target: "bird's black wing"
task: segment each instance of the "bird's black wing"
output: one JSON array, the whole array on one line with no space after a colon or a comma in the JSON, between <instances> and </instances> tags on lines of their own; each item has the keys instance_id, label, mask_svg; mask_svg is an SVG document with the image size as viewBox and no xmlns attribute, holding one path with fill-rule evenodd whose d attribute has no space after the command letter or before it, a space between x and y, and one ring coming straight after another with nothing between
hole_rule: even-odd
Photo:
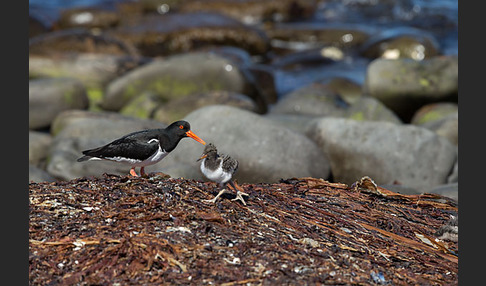
<instances>
[{"instance_id":1,"label":"bird's black wing","mask_svg":"<svg viewBox=\"0 0 486 286\"><path fill-rule=\"evenodd\" d=\"M152 141L150 144L146 144L151 140L145 136L138 134L138 136L134 136L134 133L132 133L116 140L110 143L100 147L88 150L83 151L84 155L93 157L104 158L122 157L141 160L145 160L146 159L155 153L158 148L158 144L156 141Z\"/></svg>"}]
</instances>

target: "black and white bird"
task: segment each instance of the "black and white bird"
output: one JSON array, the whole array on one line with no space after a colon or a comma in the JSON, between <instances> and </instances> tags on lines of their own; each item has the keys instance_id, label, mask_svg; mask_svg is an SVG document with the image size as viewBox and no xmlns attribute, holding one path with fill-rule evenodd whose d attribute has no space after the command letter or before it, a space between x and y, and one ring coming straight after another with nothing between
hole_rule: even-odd
<instances>
[{"instance_id":1,"label":"black and white bird","mask_svg":"<svg viewBox=\"0 0 486 286\"><path fill-rule=\"evenodd\" d=\"M233 181L232 177L238 169L238 161L235 159L227 155L219 154L214 144L210 143L206 145L206 146L201 156L197 161L201 160L200 169L203 174L210 180L218 183L223 189L219 192L215 198L206 201L213 203L222 195L227 192L226 187L227 183L229 183L233 189L237 191L236 198L231 200L240 200L245 206L246 203L242 196L247 194L243 192L241 187L237 187Z\"/></svg>"},{"instance_id":2,"label":"black and white bird","mask_svg":"<svg viewBox=\"0 0 486 286\"><path fill-rule=\"evenodd\" d=\"M204 145L207 144L190 130L190 124L185 121L176 121L164 129L151 129L139 131L128 134L105 145L100 147L83 151L84 156L76 160L79 162L91 160L106 160L124 163L131 165L130 174L138 178L135 168L140 166L140 175L145 176L144 168L149 165L152 165L160 161L176 148L182 138L189 137Z\"/></svg>"}]
</instances>

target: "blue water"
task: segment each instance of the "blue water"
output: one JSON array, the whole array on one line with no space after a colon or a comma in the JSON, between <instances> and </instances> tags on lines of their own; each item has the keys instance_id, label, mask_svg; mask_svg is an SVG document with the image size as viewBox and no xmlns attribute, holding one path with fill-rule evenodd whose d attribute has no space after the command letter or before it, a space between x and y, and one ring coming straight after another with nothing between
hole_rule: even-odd
<instances>
[{"instance_id":1,"label":"blue water","mask_svg":"<svg viewBox=\"0 0 486 286\"><path fill-rule=\"evenodd\" d=\"M411 27L421 29L431 33L438 41L442 54L449 55L458 55L458 0L328 0L320 3L312 19L307 20L316 23L338 23L378 27L381 31L398 27ZM358 59L350 59L350 61L342 61L331 67L307 67L306 72L292 71L288 72L282 71L276 74L277 89L279 94L283 94L297 87L316 80L325 76L332 71L334 75L341 75L359 83L363 82L367 62L362 62ZM29 12L33 15L41 18L48 23L53 24L59 15L59 11L66 8L93 6L100 6L108 8L114 8L116 4L124 1L116 0L29 0Z\"/></svg>"},{"instance_id":2,"label":"blue water","mask_svg":"<svg viewBox=\"0 0 486 286\"><path fill-rule=\"evenodd\" d=\"M328 0L320 2L313 18L309 20L313 22L339 23L369 25L379 26L380 28L407 27L411 26L428 31L436 37L442 47L443 54L450 54L457 55L458 49L458 0ZM126 2L119 0L29 0L29 13L41 19L49 25L56 21L62 9L87 6L99 6L107 8L115 8L117 3Z\"/></svg>"},{"instance_id":3,"label":"blue water","mask_svg":"<svg viewBox=\"0 0 486 286\"><path fill-rule=\"evenodd\" d=\"M359 22L364 20L368 17L372 17L378 21L382 20L387 21L408 21L420 15L441 15L458 24L458 0L398 0L392 1L370 0L332 0L323 2L319 5L323 9L332 11L328 13L320 13L317 10L316 21L320 20L344 22ZM92 6L99 5L107 7L113 7L118 3L124 1L116 0L29 0L29 7L31 11L40 10L55 18L60 9L87 6ZM380 18L379 14L375 15L369 14L370 10L377 3L385 3L385 5L391 5L387 3L392 3L389 18L385 17Z\"/></svg>"}]
</instances>

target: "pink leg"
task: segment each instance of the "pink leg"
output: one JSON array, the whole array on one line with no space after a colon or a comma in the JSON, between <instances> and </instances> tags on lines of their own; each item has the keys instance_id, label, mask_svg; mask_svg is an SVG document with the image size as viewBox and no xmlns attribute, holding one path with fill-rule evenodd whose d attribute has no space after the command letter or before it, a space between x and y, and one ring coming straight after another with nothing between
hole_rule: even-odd
<instances>
[{"instance_id":1,"label":"pink leg","mask_svg":"<svg viewBox=\"0 0 486 286\"><path fill-rule=\"evenodd\" d=\"M130 170L130 174L135 177L138 177L137 173L135 171L135 167L132 167Z\"/></svg>"}]
</instances>

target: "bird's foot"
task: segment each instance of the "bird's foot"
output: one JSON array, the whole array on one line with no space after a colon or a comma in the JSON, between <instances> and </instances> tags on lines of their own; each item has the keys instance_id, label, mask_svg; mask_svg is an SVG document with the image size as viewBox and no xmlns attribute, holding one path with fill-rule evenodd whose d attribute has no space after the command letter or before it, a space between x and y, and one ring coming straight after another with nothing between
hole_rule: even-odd
<instances>
[{"instance_id":1,"label":"bird's foot","mask_svg":"<svg viewBox=\"0 0 486 286\"><path fill-rule=\"evenodd\" d=\"M246 204L246 203L242 196L242 195L249 196L248 194L238 190L236 196L237 197L231 200L233 201L240 200L245 206Z\"/></svg>"},{"instance_id":2,"label":"bird's foot","mask_svg":"<svg viewBox=\"0 0 486 286\"><path fill-rule=\"evenodd\" d=\"M217 196L212 199L208 200L203 200L203 202L210 203L215 203L218 198L223 194L227 192L227 190L225 189L221 190L217 195Z\"/></svg>"},{"instance_id":3,"label":"bird's foot","mask_svg":"<svg viewBox=\"0 0 486 286\"><path fill-rule=\"evenodd\" d=\"M135 171L135 167L133 167L130 169L130 173L129 171L130 175L131 175L135 177L139 177L137 173Z\"/></svg>"}]
</instances>

